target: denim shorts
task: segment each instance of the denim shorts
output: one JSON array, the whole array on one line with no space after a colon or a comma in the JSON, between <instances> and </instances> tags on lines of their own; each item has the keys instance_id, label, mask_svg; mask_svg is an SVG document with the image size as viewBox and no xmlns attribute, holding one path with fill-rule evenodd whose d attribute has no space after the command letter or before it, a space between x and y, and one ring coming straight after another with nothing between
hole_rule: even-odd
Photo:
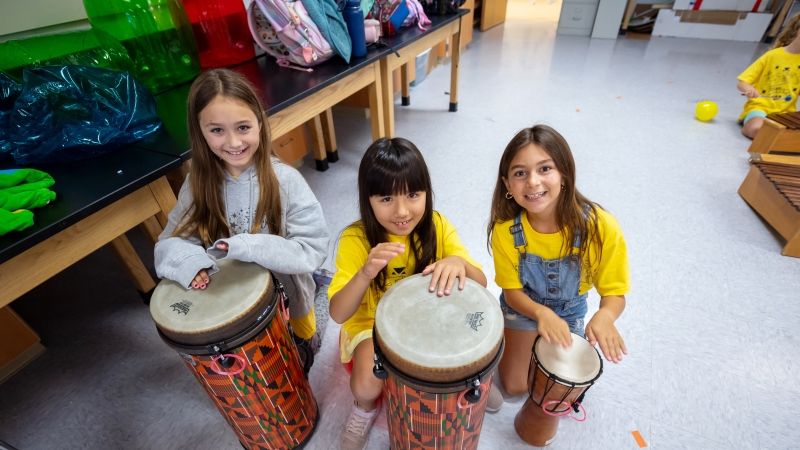
<instances>
[{"instance_id":1,"label":"denim shorts","mask_svg":"<svg viewBox=\"0 0 800 450\"><path fill-rule=\"evenodd\" d=\"M576 299L565 305L567 310L560 313L551 307L559 316L567 322L571 332L583 337L585 324L584 319L588 310L588 306L586 302L586 294ZM534 331L538 330L538 323L524 315L519 313L508 305L503 296L500 296L500 304L504 319L504 324L505 328L524 331Z\"/></svg>"}]
</instances>

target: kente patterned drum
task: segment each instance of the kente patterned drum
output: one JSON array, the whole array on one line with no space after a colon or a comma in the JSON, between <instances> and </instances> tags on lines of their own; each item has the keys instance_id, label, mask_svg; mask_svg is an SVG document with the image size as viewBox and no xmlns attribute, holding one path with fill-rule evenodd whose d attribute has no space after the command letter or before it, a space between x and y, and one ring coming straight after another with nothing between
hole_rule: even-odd
<instances>
[{"instance_id":1,"label":"kente patterned drum","mask_svg":"<svg viewBox=\"0 0 800 450\"><path fill-rule=\"evenodd\" d=\"M315 430L318 417L318 407L302 368L298 353L288 328L282 288L267 270L256 264L237 261L221 260L218 264L220 271L214 275L206 290L187 290L171 280L162 280L151 298L151 313L163 341L178 352L235 433L244 447L252 450L298 449L303 447Z\"/></svg>"},{"instance_id":2,"label":"kente patterned drum","mask_svg":"<svg viewBox=\"0 0 800 450\"><path fill-rule=\"evenodd\" d=\"M391 450L425 449L477 449L493 371L502 355L503 343L503 320L498 301L491 293L474 281L468 279L463 290L453 289L449 296L440 297L428 290L430 276L415 275L393 285L381 299L376 310L375 331L376 376L384 379L384 398L387 414Z\"/></svg>"}]
</instances>

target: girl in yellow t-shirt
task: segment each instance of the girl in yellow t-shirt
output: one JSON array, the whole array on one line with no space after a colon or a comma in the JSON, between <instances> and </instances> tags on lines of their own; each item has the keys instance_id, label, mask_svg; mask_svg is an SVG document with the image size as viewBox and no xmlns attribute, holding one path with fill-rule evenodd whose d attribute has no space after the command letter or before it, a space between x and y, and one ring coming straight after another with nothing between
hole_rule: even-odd
<instances>
[{"instance_id":1,"label":"girl in yellow t-shirt","mask_svg":"<svg viewBox=\"0 0 800 450\"><path fill-rule=\"evenodd\" d=\"M438 296L449 295L458 277L458 289L463 289L466 276L486 287L486 277L460 241L454 227L440 214L433 210L433 195L431 181L422 154L409 140L381 138L373 143L362 158L358 173L359 206L361 219L344 230L339 241L336 259L337 270L329 287L330 315L338 323L342 324L340 341L341 359L344 363L354 360L350 384L355 400L353 410L342 431L340 449L365 449L369 429L379 409L378 399L383 383L373 375L373 355L372 331L377 304L384 293L391 285L412 274L430 275L430 291L438 290Z\"/></svg>"},{"instance_id":2,"label":"girl in yellow t-shirt","mask_svg":"<svg viewBox=\"0 0 800 450\"><path fill-rule=\"evenodd\" d=\"M575 164L568 144L560 134L548 126L538 125L522 130L509 142L501 158L496 186L493 197L490 222L487 230L495 265L497 285L503 289L500 300L505 322L505 349L498 370L503 386L510 395L518 395L527 392L527 378L532 345L540 333L545 340L568 348L572 343L572 333L584 336L584 317L587 312L587 292L594 286L601 297L599 310L585 326L585 334L592 346L599 345L607 360L618 363L627 352L623 339L613 324L625 308L625 295L630 291L629 270L625 240L615 218L577 191Z\"/></svg>"},{"instance_id":3,"label":"girl in yellow t-shirt","mask_svg":"<svg viewBox=\"0 0 800 450\"><path fill-rule=\"evenodd\" d=\"M778 37L773 48L759 58L738 77L737 89L744 93L748 99L739 118L743 126L742 134L749 138L754 139L767 114L793 112L797 111L798 99L800 92L800 13L792 17Z\"/></svg>"}]
</instances>

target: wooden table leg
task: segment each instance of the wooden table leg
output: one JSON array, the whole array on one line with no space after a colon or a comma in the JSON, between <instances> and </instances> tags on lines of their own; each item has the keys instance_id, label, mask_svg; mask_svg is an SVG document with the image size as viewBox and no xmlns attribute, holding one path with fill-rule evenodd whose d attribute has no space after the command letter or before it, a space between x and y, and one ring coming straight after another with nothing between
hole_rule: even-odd
<instances>
[{"instance_id":1,"label":"wooden table leg","mask_svg":"<svg viewBox=\"0 0 800 450\"><path fill-rule=\"evenodd\" d=\"M183 162L182 166L165 175L174 193L175 197L177 197L184 182L191 169L191 160Z\"/></svg>"},{"instance_id":2,"label":"wooden table leg","mask_svg":"<svg viewBox=\"0 0 800 450\"><path fill-rule=\"evenodd\" d=\"M372 137L373 141L387 136L387 132L385 120L383 98L384 92L383 88L382 67L380 63L377 62L373 64L374 76L374 82L368 86L369 104L372 132Z\"/></svg>"},{"instance_id":3,"label":"wooden table leg","mask_svg":"<svg viewBox=\"0 0 800 450\"><path fill-rule=\"evenodd\" d=\"M45 351L45 347L40 343L40 339L30 326L26 323L9 307L2 307L0 311L0 383L2 383L35 359Z\"/></svg>"},{"instance_id":4,"label":"wooden table leg","mask_svg":"<svg viewBox=\"0 0 800 450\"><path fill-rule=\"evenodd\" d=\"M153 290L157 286L155 282L124 233L110 242L111 248L125 269L127 274L147 305L148 303Z\"/></svg>"},{"instance_id":5,"label":"wooden table leg","mask_svg":"<svg viewBox=\"0 0 800 450\"><path fill-rule=\"evenodd\" d=\"M376 83L381 92L382 109L384 122L384 131L387 138L395 138L394 121L394 105L392 72L388 65L388 58L394 57L390 55L380 60L380 71L379 83ZM371 106L371 114L372 112L372 104Z\"/></svg>"},{"instance_id":6,"label":"wooden table leg","mask_svg":"<svg viewBox=\"0 0 800 450\"><path fill-rule=\"evenodd\" d=\"M165 177L162 177L148 185L152 194L161 210L155 216L162 228L166 228L168 221L168 214L173 210L177 203L177 199Z\"/></svg>"},{"instance_id":7,"label":"wooden table leg","mask_svg":"<svg viewBox=\"0 0 800 450\"><path fill-rule=\"evenodd\" d=\"M334 163L339 160L332 113L331 109L329 108L322 113L321 121L324 140L326 148L327 158L330 163Z\"/></svg>"},{"instance_id":8,"label":"wooden table leg","mask_svg":"<svg viewBox=\"0 0 800 450\"><path fill-rule=\"evenodd\" d=\"M316 169L319 171L326 171L329 167L322 124L321 116L316 116L307 122L309 128L312 141L312 147L316 163Z\"/></svg>"},{"instance_id":9,"label":"wooden table leg","mask_svg":"<svg viewBox=\"0 0 800 450\"><path fill-rule=\"evenodd\" d=\"M158 241L158 237L163 230L163 229L155 215L143 221L139 226L141 230L150 241L154 244Z\"/></svg>"},{"instance_id":10,"label":"wooden table leg","mask_svg":"<svg viewBox=\"0 0 800 450\"><path fill-rule=\"evenodd\" d=\"M415 59L412 60L402 65L400 69L401 75L402 94L401 103L404 106L410 106L410 79L409 66L413 61L415 64Z\"/></svg>"},{"instance_id":11,"label":"wooden table leg","mask_svg":"<svg viewBox=\"0 0 800 450\"><path fill-rule=\"evenodd\" d=\"M451 75L450 98L449 112L457 112L458 96L458 83L459 67L461 50L460 41L461 31L459 26L458 31L452 35L452 44Z\"/></svg>"}]
</instances>

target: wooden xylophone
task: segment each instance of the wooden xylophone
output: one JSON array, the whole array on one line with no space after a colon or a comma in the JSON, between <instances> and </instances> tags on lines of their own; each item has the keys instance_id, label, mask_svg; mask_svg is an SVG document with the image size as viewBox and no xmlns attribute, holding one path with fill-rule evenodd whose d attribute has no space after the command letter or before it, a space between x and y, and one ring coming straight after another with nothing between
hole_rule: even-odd
<instances>
[{"instance_id":1,"label":"wooden xylophone","mask_svg":"<svg viewBox=\"0 0 800 450\"><path fill-rule=\"evenodd\" d=\"M786 256L800 257L800 157L759 154L751 153L751 166L750 171L738 191L741 197L767 221L787 242L781 253Z\"/></svg>"},{"instance_id":2,"label":"wooden xylophone","mask_svg":"<svg viewBox=\"0 0 800 450\"><path fill-rule=\"evenodd\" d=\"M755 153L767 154L775 151L779 152L800 153L800 112L773 114L768 115L750 147L748 152Z\"/></svg>"}]
</instances>

